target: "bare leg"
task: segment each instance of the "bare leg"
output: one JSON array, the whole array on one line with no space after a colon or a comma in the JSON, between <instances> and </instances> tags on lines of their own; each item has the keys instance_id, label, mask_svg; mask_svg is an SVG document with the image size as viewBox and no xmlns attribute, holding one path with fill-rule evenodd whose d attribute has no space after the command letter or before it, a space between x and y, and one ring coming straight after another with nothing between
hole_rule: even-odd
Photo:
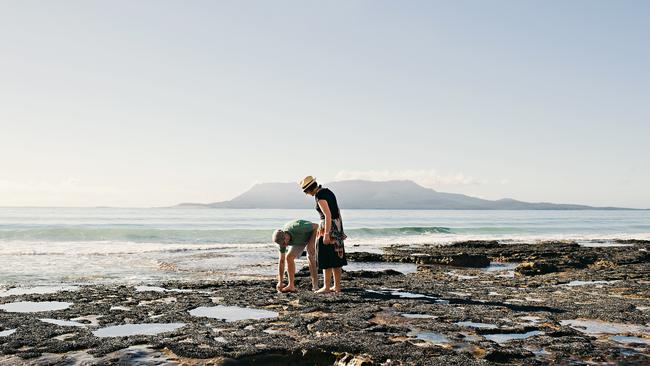
<instances>
[{"instance_id":1,"label":"bare leg","mask_svg":"<svg viewBox=\"0 0 650 366\"><path fill-rule=\"evenodd\" d=\"M338 293L341 292L341 281L342 269L343 268L339 267L337 268L333 268L334 286L334 291Z\"/></svg>"},{"instance_id":2,"label":"bare leg","mask_svg":"<svg viewBox=\"0 0 650 366\"><path fill-rule=\"evenodd\" d=\"M332 274L332 269L325 269L324 271L323 269L324 282L324 286L315 292L318 293L330 293L331 291L330 285Z\"/></svg>"},{"instance_id":3,"label":"bare leg","mask_svg":"<svg viewBox=\"0 0 650 366\"><path fill-rule=\"evenodd\" d=\"M296 292L294 280L295 282L295 257L291 255L287 255L286 259L287 267L288 281L288 285L281 290L283 292Z\"/></svg>"},{"instance_id":4,"label":"bare leg","mask_svg":"<svg viewBox=\"0 0 650 366\"><path fill-rule=\"evenodd\" d=\"M318 288L318 271L316 259L316 255L315 244L317 231L318 230L314 229L308 243L306 248L308 255L310 275L312 284L312 291L316 291ZM317 227L316 225L313 226Z\"/></svg>"}]
</instances>

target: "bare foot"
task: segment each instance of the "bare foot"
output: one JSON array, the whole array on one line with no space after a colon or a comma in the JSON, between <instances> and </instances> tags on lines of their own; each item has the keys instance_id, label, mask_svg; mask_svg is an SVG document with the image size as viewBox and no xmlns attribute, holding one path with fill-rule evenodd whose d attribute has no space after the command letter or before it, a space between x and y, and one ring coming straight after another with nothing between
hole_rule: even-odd
<instances>
[{"instance_id":1,"label":"bare foot","mask_svg":"<svg viewBox=\"0 0 650 366\"><path fill-rule=\"evenodd\" d=\"M341 293L342 289L340 288L334 288L334 292L339 293Z\"/></svg>"},{"instance_id":2,"label":"bare foot","mask_svg":"<svg viewBox=\"0 0 650 366\"><path fill-rule=\"evenodd\" d=\"M323 287L318 290L314 292L316 293L319 293L323 294L327 293L331 293L331 289L329 288Z\"/></svg>"},{"instance_id":3,"label":"bare foot","mask_svg":"<svg viewBox=\"0 0 650 366\"><path fill-rule=\"evenodd\" d=\"M289 292L296 292L296 288L293 286L288 286L284 287L281 291L284 293Z\"/></svg>"}]
</instances>

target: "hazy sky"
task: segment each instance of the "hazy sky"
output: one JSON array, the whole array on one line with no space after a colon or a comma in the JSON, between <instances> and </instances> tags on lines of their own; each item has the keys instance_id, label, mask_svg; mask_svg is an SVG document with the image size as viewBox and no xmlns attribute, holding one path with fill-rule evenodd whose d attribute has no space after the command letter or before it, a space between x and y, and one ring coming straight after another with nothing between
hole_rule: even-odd
<instances>
[{"instance_id":1,"label":"hazy sky","mask_svg":"<svg viewBox=\"0 0 650 366\"><path fill-rule=\"evenodd\" d=\"M309 173L326 182L335 179L412 179L430 188L493 199L507 197L525 200L650 208L650 1L620 1L312 1L56 1L0 0L0 206L153 206L229 199L257 182L294 181Z\"/></svg>"}]
</instances>

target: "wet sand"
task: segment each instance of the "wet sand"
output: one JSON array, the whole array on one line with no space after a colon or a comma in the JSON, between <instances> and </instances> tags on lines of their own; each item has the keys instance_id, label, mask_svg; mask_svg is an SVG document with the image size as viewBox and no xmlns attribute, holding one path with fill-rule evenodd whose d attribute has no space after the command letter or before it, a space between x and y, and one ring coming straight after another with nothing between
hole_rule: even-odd
<instances>
[{"instance_id":1,"label":"wet sand","mask_svg":"<svg viewBox=\"0 0 650 366\"><path fill-rule=\"evenodd\" d=\"M505 245L492 242L459 243L449 246L391 246L382 253L350 253L350 260L360 264L344 274L344 293L319 296L308 291L308 272L303 268L297 277L299 293L276 294L274 280L174 281L153 286L101 285L42 289L10 289L0 297L0 364L157 364L382 365L478 365L501 364L526 365L646 365L650 364L650 241L628 241L617 247L586 247L566 242L519 245ZM404 274L391 268L391 263L397 263ZM369 271L373 266L382 271Z\"/></svg>"}]
</instances>

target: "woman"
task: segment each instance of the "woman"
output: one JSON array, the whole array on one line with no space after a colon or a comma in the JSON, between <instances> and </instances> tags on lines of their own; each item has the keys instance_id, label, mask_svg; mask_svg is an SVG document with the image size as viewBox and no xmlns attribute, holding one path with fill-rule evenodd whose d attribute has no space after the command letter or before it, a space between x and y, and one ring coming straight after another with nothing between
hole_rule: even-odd
<instances>
[{"instance_id":1,"label":"woman","mask_svg":"<svg viewBox=\"0 0 650 366\"><path fill-rule=\"evenodd\" d=\"M314 196L317 203L316 208L321 218L317 236L317 251L318 269L323 270L324 280L324 286L315 292L318 293L328 293L332 291L330 284L332 276L334 280L334 292L341 292L341 280L342 266L347 265L345 254L344 245L345 236L341 219L341 215L335 195L329 189L321 187L312 176L307 176L300 183L303 192L309 195Z\"/></svg>"}]
</instances>

